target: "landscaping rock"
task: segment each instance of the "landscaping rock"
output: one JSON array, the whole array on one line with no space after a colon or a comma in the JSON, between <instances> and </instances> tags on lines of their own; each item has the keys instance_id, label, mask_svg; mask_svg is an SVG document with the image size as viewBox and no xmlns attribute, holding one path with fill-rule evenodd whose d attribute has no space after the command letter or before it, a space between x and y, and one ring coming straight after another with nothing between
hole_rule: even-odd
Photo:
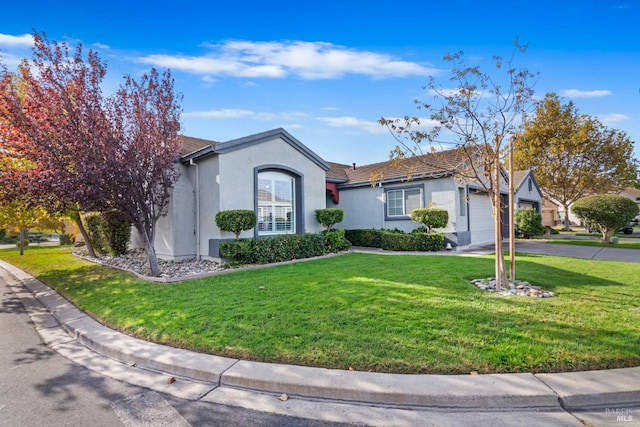
<instances>
[{"instance_id":1,"label":"landscaping rock","mask_svg":"<svg viewBox=\"0 0 640 427\"><path fill-rule=\"evenodd\" d=\"M487 279L474 279L470 281L471 284L481 290L497 293L507 296L515 295L518 296L526 296L540 298L550 298L555 296L555 293L548 291L544 291L541 287L532 285L529 282L517 280L513 282L508 282L500 292L496 288L496 279L491 277Z\"/></svg>"},{"instance_id":2,"label":"landscaping rock","mask_svg":"<svg viewBox=\"0 0 640 427\"><path fill-rule=\"evenodd\" d=\"M213 261L190 259L192 260L175 261L158 260L161 273L160 277L172 278L183 277L199 274L209 273L224 270L220 264ZM150 275L147 258L146 254L144 250L134 250L124 255L115 257L104 255L98 255L96 261L102 264L115 267L126 270L133 271L142 275ZM74 248L74 253L88 259L92 259L87 255L86 247Z\"/></svg>"}]
</instances>

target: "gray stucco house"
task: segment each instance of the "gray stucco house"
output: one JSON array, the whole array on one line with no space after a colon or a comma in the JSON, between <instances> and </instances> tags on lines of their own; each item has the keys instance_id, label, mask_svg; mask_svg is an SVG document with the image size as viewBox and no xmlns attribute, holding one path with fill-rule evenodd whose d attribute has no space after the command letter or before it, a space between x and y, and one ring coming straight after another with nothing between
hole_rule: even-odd
<instances>
[{"instance_id":1,"label":"gray stucco house","mask_svg":"<svg viewBox=\"0 0 640 427\"><path fill-rule=\"evenodd\" d=\"M243 232L241 238L269 236L291 233L313 233L321 231L322 227L315 220L315 209L325 208L325 178L329 165L284 129L276 129L225 142L217 142L183 136L183 149L179 164L180 176L173 189L168 214L157 222L156 251L159 258L180 260L197 257L219 258L219 242L234 239L233 234L221 231L215 224L215 214L221 210L241 209L251 209L257 212L258 225L252 230Z\"/></svg>"},{"instance_id":2,"label":"gray stucco house","mask_svg":"<svg viewBox=\"0 0 640 427\"><path fill-rule=\"evenodd\" d=\"M338 227L348 229L368 228L377 229L397 229L408 232L420 226L410 219L409 212L415 208L431 206L447 210L449 215L449 222L446 228L442 229L448 242L454 246L487 244L494 242L494 219L491 201L477 181L461 180L455 173L456 169L463 168L468 161L468 156L455 149L434 154L428 154L404 160L412 163L403 165L390 161L359 166L355 164L347 165L329 162L331 168L327 173L327 207L339 207L345 210L345 219ZM514 172L515 209L529 207L540 211L542 193L530 171ZM504 173L501 185L503 208L501 214L504 236L508 236L508 177Z\"/></svg>"},{"instance_id":3,"label":"gray stucco house","mask_svg":"<svg viewBox=\"0 0 640 427\"><path fill-rule=\"evenodd\" d=\"M433 157L417 158L410 178L405 169L391 161L359 166L326 162L285 130L280 128L226 142L217 142L184 136L179 164L180 176L173 189L168 214L157 222L156 245L157 256L164 259L219 258L219 242L235 238L232 233L220 231L215 223L215 216L220 210L249 209L256 211L257 225L253 230L242 232L242 238L275 236L281 234L317 233L323 229L315 219L315 209L338 207L344 209L344 220L336 227L347 229L399 229L407 232L419 226L408 218L410 210L419 207L435 206L449 211L449 223L443 231L451 245L475 245L494 242L494 222L490 200L477 183L460 181L453 173L456 167L467 160L454 150ZM517 206L541 209L541 193L532 175L526 171L515 175ZM507 200L507 178L505 174L503 185L505 207ZM503 209L502 216L506 219L507 211Z\"/></svg>"}]
</instances>

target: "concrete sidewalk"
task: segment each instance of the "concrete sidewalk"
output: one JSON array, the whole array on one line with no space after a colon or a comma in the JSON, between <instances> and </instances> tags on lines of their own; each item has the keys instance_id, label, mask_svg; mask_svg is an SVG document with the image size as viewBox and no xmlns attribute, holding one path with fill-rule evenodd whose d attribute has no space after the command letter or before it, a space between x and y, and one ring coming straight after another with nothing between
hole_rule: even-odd
<instances>
[{"instance_id":1,"label":"concrete sidewalk","mask_svg":"<svg viewBox=\"0 0 640 427\"><path fill-rule=\"evenodd\" d=\"M10 264L0 261L0 276L21 300L45 343L74 362L113 378L185 399L217 402L248 398L247 393L259 392L259 398L252 394L252 399L269 399L268 408L277 408L277 397L285 393L288 397L340 404L348 403L376 407L421 410L431 409L455 411L527 411L551 413L597 408L600 416L615 410L637 412L640 408L640 367L599 371L547 374L440 375L407 375L360 372L252 362L197 353L146 342L112 330L100 324L44 284Z\"/></svg>"}]
</instances>

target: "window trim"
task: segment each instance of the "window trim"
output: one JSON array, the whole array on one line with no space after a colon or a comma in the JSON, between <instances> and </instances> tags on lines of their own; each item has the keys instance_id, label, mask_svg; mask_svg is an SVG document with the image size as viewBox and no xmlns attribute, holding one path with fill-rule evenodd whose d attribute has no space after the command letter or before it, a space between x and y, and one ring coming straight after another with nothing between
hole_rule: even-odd
<instances>
[{"instance_id":1,"label":"window trim","mask_svg":"<svg viewBox=\"0 0 640 427\"><path fill-rule=\"evenodd\" d=\"M385 197L384 210L385 220L393 221L394 220L405 220L410 219L410 215L407 211L405 193L406 190L416 190L416 189L420 191L420 198L419 207L421 208L425 206L425 193L424 186L420 185L412 185L414 186L398 187L385 188ZM389 192L402 191L403 208L404 214L400 215L389 215L389 206L388 202L389 198Z\"/></svg>"},{"instance_id":2,"label":"window trim","mask_svg":"<svg viewBox=\"0 0 640 427\"><path fill-rule=\"evenodd\" d=\"M258 217L259 201L259 196L258 192L259 184L259 175L264 172L273 172L280 173L289 177L293 180L293 201L292 205L293 229L291 232L263 232L258 230L258 223L254 229L254 238L274 236L285 234L300 234L304 233L305 226L304 213L304 178L303 174L296 170L282 165L270 164L254 167L254 211Z\"/></svg>"}]
</instances>

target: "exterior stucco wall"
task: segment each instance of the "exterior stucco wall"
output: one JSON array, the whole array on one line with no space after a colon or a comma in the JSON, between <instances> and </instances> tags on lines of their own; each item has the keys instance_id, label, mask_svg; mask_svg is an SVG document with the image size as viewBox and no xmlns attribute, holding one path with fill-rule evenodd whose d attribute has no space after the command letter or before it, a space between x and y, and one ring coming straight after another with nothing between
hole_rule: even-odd
<instances>
[{"instance_id":1,"label":"exterior stucco wall","mask_svg":"<svg viewBox=\"0 0 640 427\"><path fill-rule=\"evenodd\" d=\"M537 209L541 212L542 204L542 195L537 186L531 181L531 190L529 190L529 183L530 177L527 177L522 184L517 190L514 195L515 203L515 208L517 211L519 204L523 202L528 203L533 203L537 205Z\"/></svg>"},{"instance_id":2,"label":"exterior stucco wall","mask_svg":"<svg viewBox=\"0 0 640 427\"><path fill-rule=\"evenodd\" d=\"M369 228L378 229L397 229L408 232L420 226L407 217L395 218L386 216L386 191L405 188L421 188L423 193L423 207L428 207L430 202L434 202L436 207L449 211L449 223L446 228L441 230L446 233L468 230L465 208L465 215L461 217L460 212L458 190L460 186L454 178L441 178L437 179L416 180L373 187L367 185L358 187L344 187L339 190L339 204L333 203L329 196L326 200L327 206L341 208L345 211L344 220L336 227L347 229L365 229Z\"/></svg>"}]
</instances>

